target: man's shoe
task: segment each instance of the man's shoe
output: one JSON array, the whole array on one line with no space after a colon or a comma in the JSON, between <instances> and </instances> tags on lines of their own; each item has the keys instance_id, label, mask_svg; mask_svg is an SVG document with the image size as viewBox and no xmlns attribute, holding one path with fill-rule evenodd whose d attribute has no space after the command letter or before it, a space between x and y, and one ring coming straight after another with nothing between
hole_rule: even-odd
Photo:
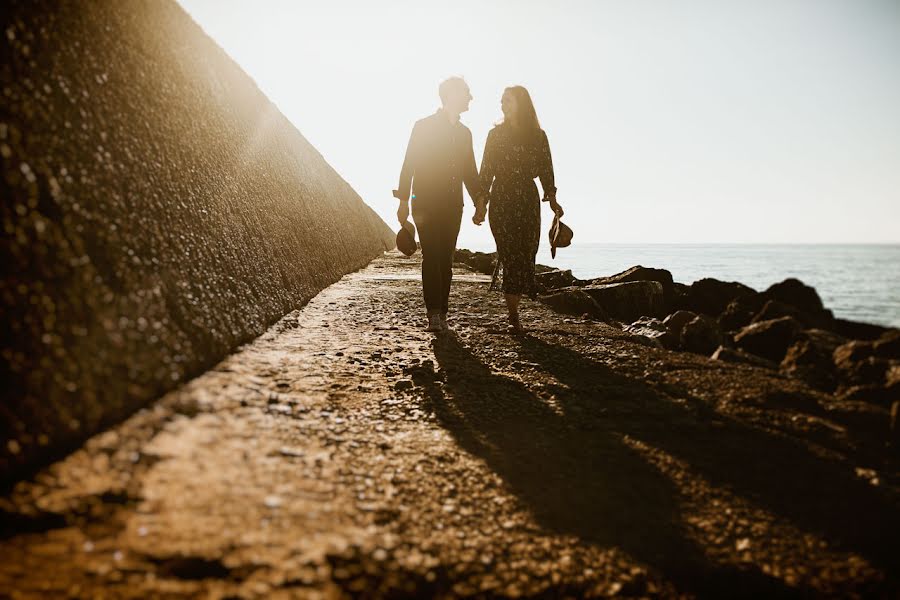
<instances>
[{"instance_id":1,"label":"man's shoe","mask_svg":"<svg viewBox=\"0 0 900 600\"><path fill-rule=\"evenodd\" d=\"M434 332L439 332L443 330L441 323L440 314L436 313L428 315L428 325L425 331Z\"/></svg>"},{"instance_id":2,"label":"man's shoe","mask_svg":"<svg viewBox=\"0 0 900 600\"><path fill-rule=\"evenodd\" d=\"M445 313L441 313L440 316L440 324L443 331L449 331L450 327L447 321L447 314Z\"/></svg>"}]
</instances>

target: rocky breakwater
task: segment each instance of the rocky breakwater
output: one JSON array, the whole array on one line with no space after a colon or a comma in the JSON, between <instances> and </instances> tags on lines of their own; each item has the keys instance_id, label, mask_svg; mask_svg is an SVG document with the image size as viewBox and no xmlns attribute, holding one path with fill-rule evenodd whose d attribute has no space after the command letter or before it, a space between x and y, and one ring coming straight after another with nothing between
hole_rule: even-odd
<instances>
[{"instance_id":1,"label":"rocky breakwater","mask_svg":"<svg viewBox=\"0 0 900 600\"><path fill-rule=\"evenodd\" d=\"M2 329L3 400L0 406L0 479L7 481L68 448L201 371L348 272L360 268L393 243L390 230L221 49L173 1L131 2L46 2L4 2L0 51L2 198Z\"/></svg>"},{"instance_id":2,"label":"rocky breakwater","mask_svg":"<svg viewBox=\"0 0 900 600\"><path fill-rule=\"evenodd\" d=\"M815 289L794 278L787 279L760 292L740 283L705 278L688 285L675 282L668 270L636 266L612 276L583 280L574 277L570 271L537 266L538 299L560 313L617 324L637 342L663 349L707 355L711 360L735 362L804 381L810 387L833 397L832 409L857 413L857 421L872 425L873 442L900 448L900 330L836 318L823 304ZM492 271L495 255L459 250L456 259L484 272Z\"/></svg>"}]
</instances>

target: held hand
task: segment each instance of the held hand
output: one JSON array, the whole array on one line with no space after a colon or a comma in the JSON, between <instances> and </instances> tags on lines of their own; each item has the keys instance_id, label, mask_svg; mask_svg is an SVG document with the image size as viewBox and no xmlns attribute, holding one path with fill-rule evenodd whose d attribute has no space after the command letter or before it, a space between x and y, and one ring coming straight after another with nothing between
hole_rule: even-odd
<instances>
[{"instance_id":1,"label":"held hand","mask_svg":"<svg viewBox=\"0 0 900 600\"><path fill-rule=\"evenodd\" d=\"M407 201L401 201L398 208L397 214L398 222L402 224L408 221L409 215L410 214L409 205Z\"/></svg>"},{"instance_id":2,"label":"held hand","mask_svg":"<svg viewBox=\"0 0 900 600\"><path fill-rule=\"evenodd\" d=\"M474 224L480 226L484 222L486 214L486 205L483 201L477 203L475 213L473 216L472 220Z\"/></svg>"},{"instance_id":3,"label":"held hand","mask_svg":"<svg viewBox=\"0 0 900 600\"><path fill-rule=\"evenodd\" d=\"M562 208L555 199L550 202L550 206L553 211L560 218L565 214Z\"/></svg>"}]
</instances>

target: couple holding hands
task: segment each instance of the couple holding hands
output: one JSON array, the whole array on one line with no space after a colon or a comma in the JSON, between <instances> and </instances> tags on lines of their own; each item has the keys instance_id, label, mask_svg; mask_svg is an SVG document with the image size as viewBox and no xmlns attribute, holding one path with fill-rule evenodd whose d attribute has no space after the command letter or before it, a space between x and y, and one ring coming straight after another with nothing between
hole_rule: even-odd
<instances>
[{"instance_id":1,"label":"couple holding hands","mask_svg":"<svg viewBox=\"0 0 900 600\"><path fill-rule=\"evenodd\" d=\"M407 231L413 229L408 222L411 196L413 218L418 229L422 255L422 283L428 319L427 331L448 330L447 317L453 258L463 210L463 184L476 205L473 223L480 226L486 217L490 201L490 227L496 242L498 258L503 268L503 290L507 305L510 330L520 334L523 330L518 311L520 297L534 293L535 257L539 246L541 201L534 178L540 178L544 198L558 217L564 213L557 201L552 162L547 136L540 127L530 95L523 86L505 88L501 101L503 120L488 133L480 173L476 168L471 131L460 122L460 114L468 110L472 95L463 78L451 77L438 86L442 106L436 113L416 122L411 135L395 196L400 202L397 218Z\"/></svg>"}]
</instances>

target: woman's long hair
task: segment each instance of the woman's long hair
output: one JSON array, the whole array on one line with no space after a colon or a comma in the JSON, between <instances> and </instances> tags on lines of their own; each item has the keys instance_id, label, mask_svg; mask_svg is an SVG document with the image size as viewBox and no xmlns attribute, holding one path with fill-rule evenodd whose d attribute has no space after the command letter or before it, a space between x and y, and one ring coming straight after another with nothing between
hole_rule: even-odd
<instances>
[{"instance_id":1,"label":"woman's long hair","mask_svg":"<svg viewBox=\"0 0 900 600\"><path fill-rule=\"evenodd\" d=\"M502 124L516 126L530 133L539 130L540 126L530 94L524 86L509 86L503 91L512 95L515 99L517 107L517 123L508 122L504 117Z\"/></svg>"}]
</instances>

